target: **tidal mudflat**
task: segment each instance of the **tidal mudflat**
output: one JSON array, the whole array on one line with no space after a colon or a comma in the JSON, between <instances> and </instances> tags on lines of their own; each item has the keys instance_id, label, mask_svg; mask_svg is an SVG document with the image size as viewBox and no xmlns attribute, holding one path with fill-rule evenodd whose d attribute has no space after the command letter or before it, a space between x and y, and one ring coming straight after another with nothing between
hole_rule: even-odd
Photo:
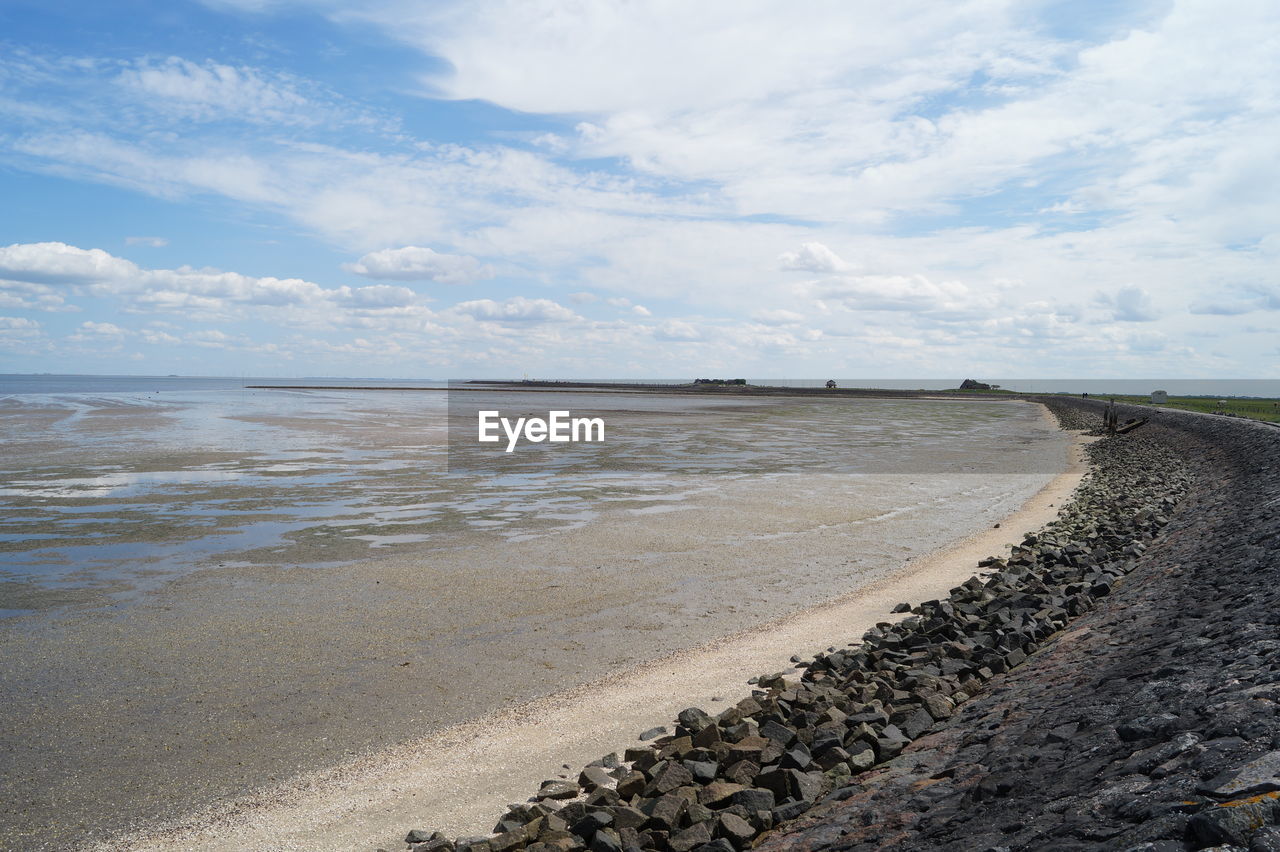
<instances>
[{"instance_id":1,"label":"tidal mudflat","mask_svg":"<svg viewBox=\"0 0 1280 852\"><path fill-rule=\"evenodd\" d=\"M778 443L742 441L738 472L688 469L589 477L524 473L494 480L445 472L442 401L428 394L313 392L219 392L172 399L10 397L0 408L6 444L20 449L5 465L3 661L0 665L0 767L6 792L0 819L5 844L34 849L137 827L282 783L297 774L356 760L457 723L569 688L839 597L1012 512L1064 467L1066 440L1030 404L859 400L857 410L761 402L731 410L681 412L680 429L687 435L700 423L790 435L786 453L820 455L874 436L895 452L912 446L914 462L900 473L826 473L775 463ZM959 445L970 471L920 463L932 449L951 457ZM655 453L670 419L646 413Z\"/></svg>"}]
</instances>

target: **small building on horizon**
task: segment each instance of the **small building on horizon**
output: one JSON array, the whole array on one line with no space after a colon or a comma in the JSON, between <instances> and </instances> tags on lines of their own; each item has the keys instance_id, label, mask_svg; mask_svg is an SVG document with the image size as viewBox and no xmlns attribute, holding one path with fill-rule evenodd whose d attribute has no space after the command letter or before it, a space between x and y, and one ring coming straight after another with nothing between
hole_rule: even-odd
<instances>
[{"instance_id":1,"label":"small building on horizon","mask_svg":"<svg viewBox=\"0 0 1280 852\"><path fill-rule=\"evenodd\" d=\"M1154 404L1164 404L1168 402L1167 392L1164 390L1155 390L1151 392L1151 402Z\"/></svg>"}]
</instances>

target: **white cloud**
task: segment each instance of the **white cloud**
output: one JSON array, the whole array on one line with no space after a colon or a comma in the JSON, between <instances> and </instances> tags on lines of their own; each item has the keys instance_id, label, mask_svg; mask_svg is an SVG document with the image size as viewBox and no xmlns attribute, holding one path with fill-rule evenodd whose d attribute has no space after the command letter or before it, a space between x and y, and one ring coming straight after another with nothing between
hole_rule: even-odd
<instances>
[{"instance_id":1,"label":"white cloud","mask_svg":"<svg viewBox=\"0 0 1280 852\"><path fill-rule=\"evenodd\" d=\"M35 310L51 312L79 310L76 306L68 304L62 296L58 294L54 287L46 284L0 279L0 308Z\"/></svg>"},{"instance_id":2,"label":"white cloud","mask_svg":"<svg viewBox=\"0 0 1280 852\"><path fill-rule=\"evenodd\" d=\"M119 337L130 333L125 330L111 323L105 322L85 321L79 326L82 332L111 337Z\"/></svg>"},{"instance_id":3,"label":"white cloud","mask_svg":"<svg viewBox=\"0 0 1280 852\"><path fill-rule=\"evenodd\" d=\"M826 246L819 242L805 242L798 251L784 253L778 257L780 267L784 270L823 273L833 273L842 272L850 268L848 264Z\"/></svg>"},{"instance_id":4,"label":"white cloud","mask_svg":"<svg viewBox=\"0 0 1280 852\"><path fill-rule=\"evenodd\" d=\"M467 315L481 321L508 323L556 323L573 321L582 319L571 310L548 299L529 299L522 297L513 297L502 302L486 299L462 302L454 306L453 312Z\"/></svg>"},{"instance_id":5,"label":"white cloud","mask_svg":"<svg viewBox=\"0 0 1280 852\"><path fill-rule=\"evenodd\" d=\"M177 109L190 118L213 119L229 116L257 121L312 123L316 118L308 115L308 100L288 81L278 76L271 77L251 68L230 66L211 61L200 64L172 56L160 61L144 60L122 71L117 79L121 85L165 108Z\"/></svg>"},{"instance_id":6,"label":"white cloud","mask_svg":"<svg viewBox=\"0 0 1280 852\"><path fill-rule=\"evenodd\" d=\"M685 342L700 341L704 336L700 329L691 323L679 320L668 320L659 324L654 332L654 338L664 341Z\"/></svg>"},{"instance_id":7,"label":"white cloud","mask_svg":"<svg viewBox=\"0 0 1280 852\"><path fill-rule=\"evenodd\" d=\"M125 241L126 245L131 246L137 245L157 248L167 246L169 243L168 239L162 237L148 236L126 236Z\"/></svg>"},{"instance_id":8,"label":"white cloud","mask_svg":"<svg viewBox=\"0 0 1280 852\"><path fill-rule=\"evenodd\" d=\"M257 277L213 269L147 269L98 249L84 249L62 243L14 244L0 249L0 276L16 280L15 284L45 288L60 286L95 296L117 298L126 310L168 313L194 318L232 318L262 311L282 313L293 323L324 324L355 321L359 317L412 308L427 311L420 305L424 300L408 288L389 285L327 288L298 278ZM81 329L96 332L100 324L89 320Z\"/></svg>"},{"instance_id":9,"label":"white cloud","mask_svg":"<svg viewBox=\"0 0 1280 852\"><path fill-rule=\"evenodd\" d=\"M7 333L31 334L38 332L41 327L40 322L23 317L18 317L0 316L0 329Z\"/></svg>"},{"instance_id":10,"label":"white cloud","mask_svg":"<svg viewBox=\"0 0 1280 852\"><path fill-rule=\"evenodd\" d=\"M751 317L762 324L777 326L798 324L805 319L802 315L793 311L782 309L774 309L772 310L760 310L753 313Z\"/></svg>"},{"instance_id":11,"label":"white cloud","mask_svg":"<svg viewBox=\"0 0 1280 852\"><path fill-rule=\"evenodd\" d=\"M1135 285L1128 285L1121 288L1113 294L1098 293L1095 298L1096 303L1110 310L1112 319L1119 322L1150 322L1159 318L1160 314L1156 309L1149 294L1142 288Z\"/></svg>"},{"instance_id":12,"label":"white cloud","mask_svg":"<svg viewBox=\"0 0 1280 852\"><path fill-rule=\"evenodd\" d=\"M477 279L492 277L492 269L470 256L441 253L427 247L407 246L397 249L386 249L366 254L355 263L343 265L346 270L369 278L411 281L434 281L453 284L469 283Z\"/></svg>"},{"instance_id":13,"label":"white cloud","mask_svg":"<svg viewBox=\"0 0 1280 852\"><path fill-rule=\"evenodd\" d=\"M852 275L827 278L802 286L801 290L820 302L835 303L849 310L900 311L930 312L944 310L962 310L969 307L970 289L963 284L955 281L935 283L925 276L917 275Z\"/></svg>"}]
</instances>

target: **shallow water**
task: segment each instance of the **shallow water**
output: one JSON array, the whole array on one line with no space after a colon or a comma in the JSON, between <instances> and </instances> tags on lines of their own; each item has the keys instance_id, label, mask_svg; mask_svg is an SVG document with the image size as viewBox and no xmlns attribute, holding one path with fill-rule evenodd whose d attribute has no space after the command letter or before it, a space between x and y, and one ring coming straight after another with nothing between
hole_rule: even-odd
<instances>
[{"instance_id":1,"label":"shallow water","mask_svg":"<svg viewBox=\"0 0 1280 852\"><path fill-rule=\"evenodd\" d=\"M162 581L221 563L281 564L314 561L353 561L384 553L497 537L519 542L591 523L606 508L623 503L636 511L668 511L694 495L746 476L825 473L1030 473L1045 469L1024 405L918 400L799 401L787 399L742 401L631 394L499 392L454 393L451 411L444 392L214 389L27 394L0 398L0 508L0 613L65 604L65 596L39 594L41 590L92 592L116 604ZM608 437L599 445L527 445L475 461L457 448L472 438L471 413L481 406L522 413L566 408L607 421Z\"/></svg>"}]
</instances>

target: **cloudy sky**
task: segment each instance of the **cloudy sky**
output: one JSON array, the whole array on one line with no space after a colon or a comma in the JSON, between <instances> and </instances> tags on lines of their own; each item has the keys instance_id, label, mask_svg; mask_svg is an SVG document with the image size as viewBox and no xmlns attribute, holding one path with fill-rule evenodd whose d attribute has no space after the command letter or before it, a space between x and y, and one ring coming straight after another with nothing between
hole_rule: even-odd
<instances>
[{"instance_id":1,"label":"cloudy sky","mask_svg":"<svg viewBox=\"0 0 1280 852\"><path fill-rule=\"evenodd\" d=\"M0 371L429 377L828 377L1275 377L1280 371L1280 13L1273 0L1192 2L911 2L707 0L3 0L0 20Z\"/></svg>"}]
</instances>

